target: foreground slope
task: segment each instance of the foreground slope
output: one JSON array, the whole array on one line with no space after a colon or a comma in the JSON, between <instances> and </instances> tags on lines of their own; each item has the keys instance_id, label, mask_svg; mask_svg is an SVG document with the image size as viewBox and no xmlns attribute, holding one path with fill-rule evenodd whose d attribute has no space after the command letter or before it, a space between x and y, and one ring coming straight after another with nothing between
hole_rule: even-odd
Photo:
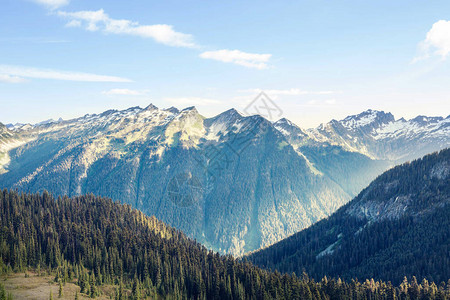
<instances>
[{"instance_id":1,"label":"foreground slope","mask_svg":"<svg viewBox=\"0 0 450 300\"><path fill-rule=\"evenodd\" d=\"M449 280L450 274L450 148L415 161L398 166L382 174L365 189L353 200L328 218L270 247L252 254L247 258L258 265L286 272L295 272L299 274L305 269L316 278L324 276L339 276L347 279L353 277L363 278L367 276L399 283L404 275L422 277L439 282Z\"/></svg>"},{"instance_id":2,"label":"foreground slope","mask_svg":"<svg viewBox=\"0 0 450 300\"><path fill-rule=\"evenodd\" d=\"M423 287L413 281L398 288L384 282L369 280L363 283L326 280L316 283L304 275L300 278L260 269L248 263L241 262L230 256L223 256L208 250L178 231L125 205L91 195L72 198L54 199L48 194L24 194L5 190L0 193L0 275L8 272L6 287L12 287L10 280L18 281L17 276L11 276L13 271L21 272L32 267L37 273L52 274L55 282L71 293L77 290L72 284L78 285L83 298L88 295L92 298L108 295L117 299L289 299L381 299L382 295L407 299L409 294L416 294L424 299L444 299L450 295L445 285L438 287L433 283ZM38 279L24 278L24 285L14 284L19 289ZM48 295L36 295L34 299L47 299Z\"/></svg>"}]
</instances>

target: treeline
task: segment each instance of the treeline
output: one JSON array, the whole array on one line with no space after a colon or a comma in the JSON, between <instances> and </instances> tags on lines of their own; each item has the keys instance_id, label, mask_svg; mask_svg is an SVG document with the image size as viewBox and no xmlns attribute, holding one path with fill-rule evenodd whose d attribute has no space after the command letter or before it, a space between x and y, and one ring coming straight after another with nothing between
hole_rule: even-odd
<instances>
[{"instance_id":1,"label":"treeline","mask_svg":"<svg viewBox=\"0 0 450 300\"><path fill-rule=\"evenodd\" d=\"M450 299L450 285L429 283L424 281L419 285L415 279L396 287L384 282L371 280L360 282L355 280L344 282L338 279L315 281L304 274L300 276L282 274L261 269L247 262L241 262L230 256L222 256L207 249L173 228L166 226L154 218L148 217L126 205L90 195L73 198L54 198L46 192L42 194L20 194L15 191L3 190L0 194L0 269L2 273L32 269L51 271L61 285L69 281L78 283L83 293L95 298L100 292L99 287L106 284L116 285L115 299L171 298L176 299Z\"/></svg>"},{"instance_id":2,"label":"treeline","mask_svg":"<svg viewBox=\"0 0 450 300\"><path fill-rule=\"evenodd\" d=\"M272 246L249 255L248 259L258 266L289 273L294 272L301 273L304 268L314 279L319 280L325 276L340 277L345 280L353 278L372 278L391 282L397 285L401 284L405 274L410 280L414 274L419 279L426 278L437 283L447 282L450 278L450 150L446 149L415 161L398 166L382 174L354 199L331 216L296 234Z\"/></svg>"}]
</instances>

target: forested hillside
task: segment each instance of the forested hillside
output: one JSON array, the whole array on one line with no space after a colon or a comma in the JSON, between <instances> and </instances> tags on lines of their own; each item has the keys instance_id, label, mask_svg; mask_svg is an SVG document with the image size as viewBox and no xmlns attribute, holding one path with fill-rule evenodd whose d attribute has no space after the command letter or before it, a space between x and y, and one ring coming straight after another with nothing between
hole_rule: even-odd
<instances>
[{"instance_id":1,"label":"forested hillside","mask_svg":"<svg viewBox=\"0 0 450 300\"><path fill-rule=\"evenodd\" d=\"M450 148L415 161L398 166L381 175L348 204L343 207L330 217L270 247L252 254L247 258L258 265L288 273L293 272L300 274L305 269L317 280L325 276L340 277L345 279L370 277L391 281L395 284L401 283L405 275L440 282L450 280Z\"/></svg>"},{"instance_id":2,"label":"forested hillside","mask_svg":"<svg viewBox=\"0 0 450 300\"><path fill-rule=\"evenodd\" d=\"M438 286L433 283L419 285L414 281L395 287L388 283L368 280L361 283L353 280L346 283L339 280L324 279L319 282L309 279L307 275L293 276L263 270L248 263L240 262L231 257L213 253L180 232L128 206L90 195L73 198L53 199L48 193L38 194L20 194L14 191L3 190L0 194L0 265L1 273L26 270L27 268L44 269L55 274L55 280L63 284L67 282L77 282L83 293L95 298L99 292L98 287L104 284L112 284L116 286L115 299L141 299L158 295L162 298L185 299L351 299L385 299L395 297L408 300L407 295L417 295L427 299L445 299L449 297L449 286L443 285Z\"/></svg>"}]
</instances>

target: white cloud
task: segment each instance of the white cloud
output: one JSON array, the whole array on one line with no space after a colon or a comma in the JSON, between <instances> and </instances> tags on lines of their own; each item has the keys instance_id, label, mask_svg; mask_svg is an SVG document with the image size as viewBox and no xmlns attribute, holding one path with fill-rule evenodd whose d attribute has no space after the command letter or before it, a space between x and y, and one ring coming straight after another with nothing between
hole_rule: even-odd
<instances>
[{"instance_id":1,"label":"white cloud","mask_svg":"<svg viewBox=\"0 0 450 300\"><path fill-rule=\"evenodd\" d=\"M61 71L49 69L41 69L29 67L6 65L0 65L0 76L17 77L58 80L73 81L96 82L131 82L131 80L126 78L118 77L114 76L100 75L88 73L75 72Z\"/></svg>"},{"instance_id":2,"label":"white cloud","mask_svg":"<svg viewBox=\"0 0 450 300\"><path fill-rule=\"evenodd\" d=\"M450 21L440 20L432 25L432 28L427 32L426 39L419 44L419 47L421 54L412 60L413 63L426 58L430 57L432 54L437 55L444 59L447 57L450 52Z\"/></svg>"},{"instance_id":3,"label":"white cloud","mask_svg":"<svg viewBox=\"0 0 450 300\"><path fill-rule=\"evenodd\" d=\"M222 102L220 101L215 99L196 97L176 97L174 98L164 98L164 100L171 103L175 105L200 105L198 106L204 105L219 104Z\"/></svg>"},{"instance_id":4,"label":"white cloud","mask_svg":"<svg viewBox=\"0 0 450 300\"><path fill-rule=\"evenodd\" d=\"M77 20L73 20L69 21L67 24L66 22L66 27L81 27L82 24L81 21Z\"/></svg>"},{"instance_id":5,"label":"white cloud","mask_svg":"<svg viewBox=\"0 0 450 300\"><path fill-rule=\"evenodd\" d=\"M82 27L89 31L101 31L105 33L131 35L146 38L151 38L157 42L166 45L171 46L193 48L197 47L193 40L192 35L182 33L175 31L171 25L162 24L148 25L141 25L137 22L123 19L115 19L111 18L101 9L97 11L87 11L69 12L59 11L58 15L71 20L65 25L71 27Z\"/></svg>"},{"instance_id":6,"label":"white cloud","mask_svg":"<svg viewBox=\"0 0 450 300\"><path fill-rule=\"evenodd\" d=\"M66 27L80 27L92 32L99 31L108 34L129 35L152 39L158 43L170 46L192 48L201 48L196 44L192 35L175 31L171 25L164 24L142 25L134 21L123 19L113 19L102 9L95 11L78 11L74 12L58 11L57 15L67 19ZM199 56L205 59L210 59L239 65L251 68L264 69L268 67L268 62L272 55L268 54L247 53L239 50L230 50L225 49L221 50L201 52Z\"/></svg>"},{"instance_id":7,"label":"white cloud","mask_svg":"<svg viewBox=\"0 0 450 300\"><path fill-rule=\"evenodd\" d=\"M248 53L237 50L230 50L225 49L221 50L213 51L208 51L204 52L199 55L202 58L207 59L211 59L224 62L231 63L251 68L264 69L268 67L267 64L272 55L270 54L262 54Z\"/></svg>"},{"instance_id":8,"label":"white cloud","mask_svg":"<svg viewBox=\"0 0 450 300\"><path fill-rule=\"evenodd\" d=\"M17 76L13 76L6 74L0 74L0 82L11 83L21 83L26 81L25 79Z\"/></svg>"},{"instance_id":9,"label":"white cloud","mask_svg":"<svg viewBox=\"0 0 450 300\"><path fill-rule=\"evenodd\" d=\"M110 90L101 92L103 93L101 94L108 95L124 95L135 96L144 95L145 93L141 91L126 89L112 89Z\"/></svg>"},{"instance_id":10,"label":"white cloud","mask_svg":"<svg viewBox=\"0 0 450 300\"><path fill-rule=\"evenodd\" d=\"M54 9L67 5L71 1L67 0L32 0L33 2L46 6L47 8Z\"/></svg>"},{"instance_id":11,"label":"white cloud","mask_svg":"<svg viewBox=\"0 0 450 300\"><path fill-rule=\"evenodd\" d=\"M342 91L311 91L303 90L296 88L293 88L289 89L254 89L242 90L242 92L248 92L256 94L263 92L271 96L278 96L285 95L289 96L310 95L326 95L342 93Z\"/></svg>"}]
</instances>

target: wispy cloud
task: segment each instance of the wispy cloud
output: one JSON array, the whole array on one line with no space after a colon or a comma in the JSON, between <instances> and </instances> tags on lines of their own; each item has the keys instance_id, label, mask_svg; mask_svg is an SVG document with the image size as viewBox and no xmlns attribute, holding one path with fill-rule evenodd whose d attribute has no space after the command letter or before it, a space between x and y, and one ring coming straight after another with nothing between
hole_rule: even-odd
<instances>
[{"instance_id":1,"label":"wispy cloud","mask_svg":"<svg viewBox=\"0 0 450 300\"><path fill-rule=\"evenodd\" d=\"M34 2L45 6L50 9L56 9L63 6L67 5L71 1L67 0L31 0Z\"/></svg>"},{"instance_id":2,"label":"wispy cloud","mask_svg":"<svg viewBox=\"0 0 450 300\"><path fill-rule=\"evenodd\" d=\"M103 9L95 11L84 11L70 12L58 11L58 15L68 19L69 21L65 26L74 27L82 27L89 31L101 31L105 33L138 36L144 38L150 38L159 43L170 46L193 48L197 47L192 36L193 35L178 32L173 29L173 26L164 24L146 25L140 25L139 23L124 19L113 19L106 14Z\"/></svg>"},{"instance_id":3,"label":"wispy cloud","mask_svg":"<svg viewBox=\"0 0 450 300\"><path fill-rule=\"evenodd\" d=\"M443 60L447 57L450 52L450 21L442 20L434 23L431 28L428 32L425 40L419 43L419 50L420 54L413 59L412 63L428 58L432 55L436 55L441 57Z\"/></svg>"},{"instance_id":4,"label":"wispy cloud","mask_svg":"<svg viewBox=\"0 0 450 300\"><path fill-rule=\"evenodd\" d=\"M222 102L216 99L205 98L197 97L176 97L174 98L164 98L164 100L171 103L175 105L200 105L198 106L204 105L219 104Z\"/></svg>"},{"instance_id":5,"label":"wispy cloud","mask_svg":"<svg viewBox=\"0 0 450 300\"><path fill-rule=\"evenodd\" d=\"M13 76L6 74L0 74L0 82L11 83L21 83L26 81L25 79L17 76Z\"/></svg>"},{"instance_id":6,"label":"wispy cloud","mask_svg":"<svg viewBox=\"0 0 450 300\"><path fill-rule=\"evenodd\" d=\"M107 95L120 95L133 96L137 96L144 95L145 93L144 91L140 91L128 89L109 89L111 90L103 91L102 94Z\"/></svg>"},{"instance_id":7,"label":"wispy cloud","mask_svg":"<svg viewBox=\"0 0 450 300\"><path fill-rule=\"evenodd\" d=\"M44 69L20 66L6 65L0 65L0 76L3 76L5 78L26 78L47 79L58 80L73 81L96 82L131 82L131 80L126 78L111 76L77 72L62 71L49 69Z\"/></svg>"},{"instance_id":8,"label":"wispy cloud","mask_svg":"<svg viewBox=\"0 0 450 300\"><path fill-rule=\"evenodd\" d=\"M239 50L230 50L224 49L222 50L212 51L208 51L204 52L199 55L202 58L215 60L228 63L231 63L251 68L262 69L266 69L268 66L268 62L272 55L270 54L263 54L249 53L243 52Z\"/></svg>"},{"instance_id":9,"label":"wispy cloud","mask_svg":"<svg viewBox=\"0 0 450 300\"><path fill-rule=\"evenodd\" d=\"M251 93L258 94L263 91L270 96L280 96L285 95L289 96L310 95L323 95L338 94L343 92L341 91L333 91L329 90L323 91L311 91L303 90L296 88L292 88L290 89L255 89L241 90L241 92L247 92Z\"/></svg>"},{"instance_id":10,"label":"wispy cloud","mask_svg":"<svg viewBox=\"0 0 450 300\"><path fill-rule=\"evenodd\" d=\"M111 18L103 9L92 11L78 11L72 12L58 11L57 15L67 20L66 27L79 27L92 32L99 31L108 34L127 35L153 39L155 42L169 46L201 49L201 47L194 40L192 35L175 31L172 25L162 24L146 25L142 25L137 22L125 19L117 19ZM268 54L249 53L238 50L233 50L223 49L214 51L206 51L199 54L200 58L216 60L227 63L232 63L250 68L261 69L259 70L268 68L268 63L272 55Z\"/></svg>"}]
</instances>

